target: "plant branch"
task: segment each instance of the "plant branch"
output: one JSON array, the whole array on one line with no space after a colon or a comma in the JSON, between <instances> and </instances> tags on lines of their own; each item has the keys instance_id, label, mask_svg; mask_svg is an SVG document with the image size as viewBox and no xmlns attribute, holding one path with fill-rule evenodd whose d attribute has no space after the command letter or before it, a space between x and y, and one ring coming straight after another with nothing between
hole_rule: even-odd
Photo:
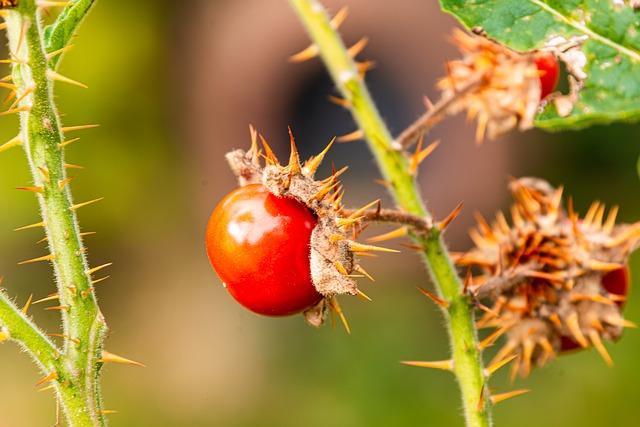
<instances>
[{"instance_id":1,"label":"plant branch","mask_svg":"<svg viewBox=\"0 0 640 427\"><path fill-rule=\"evenodd\" d=\"M20 115L21 128L19 137L27 157L42 217L50 252L48 257L52 262L55 273L61 312L64 341L64 365L54 381L62 389L62 376L66 385L72 389L73 402L67 401L64 394L59 394L60 402L70 426L98 426L105 425L99 397L99 375L101 364L99 360L107 327L98 306L92 285L91 273L86 259L76 214L68 184L64 159L64 137L56 107L53 98L53 79L61 78L50 70L51 65L47 57L39 7L35 0L21 0L17 9L7 11L5 17L11 55L16 60L12 65L12 77L19 102L16 109ZM72 3L71 7L80 2Z\"/></svg>"},{"instance_id":2,"label":"plant branch","mask_svg":"<svg viewBox=\"0 0 640 427\"><path fill-rule=\"evenodd\" d=\"M407 160L393 145L393 139L375 106L367 88L359 74L354 62L321 3L316 0L289 0L311 37L328 69L338 89L349 106L355 121L364 132L366 139L395 200L401 209L409 213L432 221L413 177L409 174ZM438 227L432 227L426 235L414 235L415 241L424 249L423 255L434 283L441 298L449 302L446 312L455 374L461 389L467 426L474 427L491 426L491 404L484 374L474 322L473 309L467 296L463 295L461 282L447 252Z\"/></svg>"},{"instance_id":3,"label":"plant branch","mask_svg":"<svg viewBox=\"0 0 640 427\"><path fill-rule=\"evenodd\" d=\"M358 215L363 222L376 222L403 225L409 226L413 230L420 233L425 233L431 230L432 224L426 219L420 216L411 214L406 212L394 209L371 209L359 213ZM350 216L359 211L356 209L342 209L341 213L346 216Z\"/></svg>"},{"instance_id":4,"label":"plant branch","mask_svg":"<svg viewBox=\"0 0 640 427\"><path fill-rule=\"evenodd\" d=\"M400 150L405 150L410 147L423 135L429 132L430 129L446 117L449 109L453 103L474 89L478 87L484 77L484 74L479 74L475 79L471 79L463 86L450 95L441 97L436 103L430 106L426 112L410 125L400 134L395 139L393 146Z\"/></svg>"}]
</instances>

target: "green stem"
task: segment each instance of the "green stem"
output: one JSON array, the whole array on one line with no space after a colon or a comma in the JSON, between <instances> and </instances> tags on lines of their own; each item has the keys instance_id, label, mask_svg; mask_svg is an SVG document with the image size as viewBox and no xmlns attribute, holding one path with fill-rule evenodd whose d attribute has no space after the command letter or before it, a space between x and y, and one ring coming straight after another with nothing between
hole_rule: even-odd
<instances>
[{"instance_id":1,"label":"green stem","mask_svg":"<svg viewBox=\"0 0 640 427\"><path fill-rule=\"evenodd\" d=\"M17 9L6 12L6 18L10 51L16 62L12 64L12 76L19 102L21 128L19 137L27 157L34 185L39 190L37 196L54 268L62 317L62 324L64 339L64 372L58 373L74 391L74 397L84 399L83 409L74 411L63 393L58 396L70 426L98 426L105 425L99 397L99 375L101 364L99 360L106 328L106 324L98 306L92 285L92 281L67 180L64 158L63 132L53 98L53 86L51 80L57 77L49 69L51 65L46 55L40 12L35 0L21 0Z\"/></svg>"},{"instance_id":2,"label":"green stem","mask_svg":"<svg viewBox=\"0 0 640 427\"><path fill-rule=\"evenodd\" d=\"M413 176L408 171L408 163L404 155L393 146L393 138L379 114L367 88L359 74L354 62L321 3L316 0L290 0L320 53L337 87L349 105L353 116L360 129L364 131L368 144L376 159L384 179L390 184L390 190L399 207L412 214L431 219ZM432 227L429 233L422 236L416 235L415 239L424 249L424 259L440 296L450 303L446 311L454 369L461 390L467 426L474 427L492 426L489 394L485 386L485 376L474 323L473 309L468 299L462 292L462 285L442 239L439 227Z\"/></svg>"}]
</instances>

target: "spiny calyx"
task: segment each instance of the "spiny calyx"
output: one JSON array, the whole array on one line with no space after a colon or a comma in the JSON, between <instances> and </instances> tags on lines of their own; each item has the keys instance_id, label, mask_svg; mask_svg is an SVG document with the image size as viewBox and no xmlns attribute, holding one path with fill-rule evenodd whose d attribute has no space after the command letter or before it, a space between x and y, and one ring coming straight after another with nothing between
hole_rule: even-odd
<instances>
[{"instance_id":1,"label":"spiny calyx","mask_svg":"<svg viewBox=\"0 0 640 427\"><path fill-rule=\"evenodd\" d=\"M498 352L492 364L516 354L512 375L528 375L533 364L542 365L557 353L575 348L594 346L608 364L612 362L602 341L619 339L624 327L633 325L622 317L622 305L628 292L629 280L626 266L630 253L637 248L640 240L640 223L615 225L617 207L612 208L605 220L605 206L598 202L593 203L584 217L580 218L574 211L570 200L566 212L562 205L562 188L556 189L546 182L535 178L520 178L509 185L516 202L511 207L512 226L500 212L491 226L482 217L478 217L478 227L469 234L476 245L473 249L457 258L457 264L475 269L476 273L467 289L487 306L480 304L485 312L477 326L495 328L490 344L503 334L507 337L506 343Z\"/></svg>"},{"instance_id":2,"label":"spiny calyx","mask_svg":"<svg viewBox=\"0 0 640 427\"><path fill-rule=\"evenodd\" d=\"M476 142L482 142L486 135L491 139L518 127L521 131L533 127L533 120L542 98L540 72L536 64L536 56L534 52L519 53L484 37L470 34L456 29L452 38L454 43L462 53L462 58L447 63L447 76L441 79L437 85L445 97L450 97L454 100L448 108L448 113L453 114L466 110L468 117L477 119Z\"/></svg>"},{"instance_id":3,"label":"spiny calyx","mask_svg":"<svg viewBox=\"0 0 640 427\"><path fill-rule=\"evenodd\" d=\"M348 214L343 212L343 208L341 203L344 192L338 178L347 168L340 169L324 180L316 180L314 175L332 145L333 141L319 154L301 164L293 136L290 131L291 154L287 165L281 164L264 138L251 128L252 145L248 151L238 149L227 154L228 163L242 186L257 184L264 186L270 193L278 197L293 198L305 206L317 217L317 222L311 234L309 259L311 279L314 287L323 297L319 303L305 311L305 317L310 324L317 326L322 325L327 310L332 309L342 318L335 296L344 294L361 295L354 278L369 277L365 270L358 264L355 254L359 253L386 249L375 246L360 244L351 239L357 234L362 212L371 206L371 204ZM258 145L258 137L261 141L262 149Z\"/></svg>"}]
</instances>

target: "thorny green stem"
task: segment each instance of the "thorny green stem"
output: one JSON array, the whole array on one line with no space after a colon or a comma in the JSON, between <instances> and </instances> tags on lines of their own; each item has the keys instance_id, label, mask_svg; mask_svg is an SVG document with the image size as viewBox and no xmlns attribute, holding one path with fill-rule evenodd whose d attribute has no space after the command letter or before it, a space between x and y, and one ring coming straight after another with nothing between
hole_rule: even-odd
<instances>
[{"instance_id":1,"label":"thorny green stem","mask_svg":"<svg viewBox=\"0 0 640 427\"><path fill-rule=\"evenodd\" d=\"M106 422L101 409L100 386L101 353L107 326L98 306L92 285L92 280L65 171L63 133L53 97L52 66L48 59L39 8L35 0L21 0L17 9L4 11L11 55L15 61L12 66L12 78L16 88L21 126L19 137L26 154L35 187L40 189L37 195L55 274L61 312L64 344L61 354L52 347L47 349L48 359L44 359L33 351L43 349L44 341L34 339L37 329L26 335L11 331L12 336L32 353L47 375L56 372L52 383L57 391L59 402L70 426L105 426ZM63 14L78 5L91 4L91 1L77 0L69 5ZM82 16L80 16L66 28L71 34ZM1 305L0 311L4 313L0 318L8 319L5 305ZM22 329L32 325L31 323L17 322ZM30 348L27 342L38 343L38 348ZM28 342L20 341L20 336L30 338Z\"/></svg>"},{"instance_id":2,"label":"thorny green stem","mask_svg":"<svg viewBox=\"0 0 640 427\"><path fill-rule=\"evenodd\" d=\"M414 179L408 172L408 162L401 152L393 148L393 139L375 106L367 88L337 31L332 25L325 9L318 0L289 0L317 47L337 87L349 105L353 116L360 129L364 131L368 143L377 161L384 178L390 185L390 190L399 207L412 214L431 220ZM474 322L473 310L467 296L463 295L461 282L449 256L438 227L433 227L426 235L414 235L415 240L424 250L424 258L439 295L450 303L446 312L455 374L458 380L463 400L466 423L470 427L486 427L492 425L491 412L491 403L488 392Z\"/></svg>"}]
</instances>

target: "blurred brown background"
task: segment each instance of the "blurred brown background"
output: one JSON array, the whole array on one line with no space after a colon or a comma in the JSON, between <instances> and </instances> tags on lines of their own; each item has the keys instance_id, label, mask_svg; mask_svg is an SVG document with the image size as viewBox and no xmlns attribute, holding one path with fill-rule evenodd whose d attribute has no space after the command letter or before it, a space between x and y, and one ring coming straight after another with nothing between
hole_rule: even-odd
<instances>
[{"instance_id":1,"label":"blurred brown background","mask_svg":"<svg viewBox=\"0 0 640 427\"><path fill-rule=\"evenodd\" d=\"M89 84L89 91L59 85L57 91L65 125L99 122L102 127L79 135L83 138L68 150L68 161L84 165L72 187L78 202L103 195L107 200L79 212L83 230L99 232L86 240L92 264L114 261L110 280L99 285L98 294L112 331L106 348L149 365L146 369L110 366L105 369L105 405L120 412L110 417L113 426L368 426L461 425L457 387L449 375L399 366L401 359L439 359L447 357L446 337L438 311L414 289L426 281L424 270L414 254L390 255L366 266L378 281L364 288L374 303L345 298L343 304L353 328L351 337L338 328L310 329L299 316L285 319L261 318L243 310L227 295L209 265L204 250L203 231L211 209L235 184L222 156L231 148L248 146L248 123L255 125L284 157L287 153L287 126L292 126L304 157L317 153L332 137L355 130L349 114L326 99L334 90L319 60L294 66L286 58L308 44L308 39L285 1L99 1L62 65L62 73ZM534 174L565 185L582 212L593 198L622 205L621 219L631 221L640 217L635 167L639 126L622 125L554 135L532 131L476 146L473 141L474 125L460 117L446 121L429 136L444 141L422 168L423 192L437 216L444 216L461 200L466 208L446 235L452 247L461 251L469 244L466 235L474 210L489 215L508 204L507 177ZM423 112L422 95L437 98L433 83L444 73L443 61L457 56L448 39L454 20L440 12L436 2L423 0L371 1L325 1L333 13L347 3L351 12L341 31L350 44L366 34L372 40L362 56L376 60L377 66L366 78L394 134ZM532 388L532 394L496 408L497 426L633 425L640 413L633 397L640 379L637 365L640 337L632 330L620 343L609 346L617 365L609 370L593 351L564 357L514 386ZM38 220L34 197L14 190L30 181L21 151L0 154L0 272L10 293L23 302L32 292L37 299L54 291L48 265L17 267L16 262L46 253L46 248L33 244L42 237L37 231L14 233L12 229ZM29 360L11 344L0 345L0 427L53 425L55 404L49 392L38 393L34 386L39 376ZM347 204L356 206L385 195L365 143L357 142L335 147L324 167L351 165L345 177ZM57 315L36 305L32 315L52 333L58 326ZM17 119L2 117L0 133L7 140L17 131ZM627 313L631 319L640 320L640 305L633 294ZM492 382L498 392L513 388L503 376Z\"/></svg>"}]
</instances>

